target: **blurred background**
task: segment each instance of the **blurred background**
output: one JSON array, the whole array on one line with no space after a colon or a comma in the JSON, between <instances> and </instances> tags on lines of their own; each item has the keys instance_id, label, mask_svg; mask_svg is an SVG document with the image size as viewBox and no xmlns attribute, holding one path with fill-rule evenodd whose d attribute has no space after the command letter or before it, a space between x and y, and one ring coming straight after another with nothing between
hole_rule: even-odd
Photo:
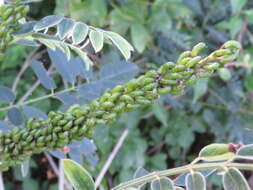
<instances>
[{"instance_id":1,"label":"blurred background","mask_svg":"<svg viewBox=\"0 0 253 190\"><path fill-rule=\"evenodd\" d=\"M116 123L108 126L99 126L95 132L94 141L86 139L81 143L69 146L71 152L70 157L75 160L84 164L86 168L94 177L98 175L108 156L122 134L127 133L123 143L102 183L102 189L107 189L131 178L138 167L142 167L149 171L160 170L179 166L188 163L193 160L203 146L214 142L225 143L253 143L253 76L252 72L253 60L253 0L248 0L46 0L31 4L28 20L38 20L48 15L59 14L84 22L90 25L119 33L123 36L134 46L135 50L130 60L138 66L140 74L155 68L168 61L175 61L180 53L190 48L197 43L202 41L206 43L210 50L214 50L230 39L235 39L242 43L243 47L238 60L228 64L210 79L201 79L192 87L188 88L182 96L175 96L165 95L153 104L123 115ZM45 189L54 190L58 189L57 175L53 171L49 158L52 158L57 165L59 159L67 156L59 151L54 151L48 159L44 154L36 155L30 160L28 173L26 177L22 177L21 167L14 167L4 174L4 182L7 190L18 189ZM1 85L11 86L16 75L20 70L22 65L34 48L17 45L8 49L6 58L0 66L0 77ZM90 54L95 64L94 68L99 69L105 63L115 63L121 60L120 53L114 48L110 46L98 54ZM28 68L16 91L16 96L20 97L31 88L33 83L37 80L32 71ZM42 102L36 102L31 105L45 112L58 109L63 105L56 99L46 99ZM212 176L208 178L210 182L209 189L220 190L220 177ZM37 87L29 98L34 98L46 95L48 91L42 87ZM43 46L37 54L40 60L49 65L51 64ZM249 182L253 188L253 173L246 173ZM57 86L64 86L59 77L54 76ZM4 118L6 112L0 112L0 118Z\"/></svg>"}]
</instances>

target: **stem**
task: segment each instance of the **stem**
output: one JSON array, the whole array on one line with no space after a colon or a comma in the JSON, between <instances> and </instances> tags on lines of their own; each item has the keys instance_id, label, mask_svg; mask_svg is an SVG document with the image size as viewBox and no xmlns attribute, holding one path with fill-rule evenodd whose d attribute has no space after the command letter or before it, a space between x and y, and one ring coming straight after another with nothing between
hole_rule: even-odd
<instances>
[{"instance_id":1,"label":"stem","mask_svg":"<svg viewBox=\"0 0 253 190\"><path fill-rule=\"evenodd\" d=\"M2 172L0 172L0 190L4 190L5 189L4 186L3 179Z\"/></svg>"},{"instance_id":2,"label":"stem","mask_svg":"<svg viewBox=\"0 0 253 190\"><path fill-rule=\"evenodd\" d=\"M103 178L110 166L115 157L120 149L126 138L128 134L128 129L125 129L121 135L116 145L106 161L97 178L95 182L95 189L97 189L101 182Z\"/></svg>"},{"instance_id":3,"label":"stem","mask_svg":"<svg viewBox=\"0 0 253 190\"><path fill-rule=\"evenodd\" d=\"M136 185L140 185L146 183L147 183L155 179L163 177L181 174L189 172L189 170L199 171L200 170L209 170L218 169L226 167L234 167L238 169L245 170L253 170L253 165L251 164L231 163L223 162L219 162L221 163L202 163L194 165L189 164L189 165L184 166L176 168L166 170L155 172L153 172L145 176L126 182L123 183L117 186L110 190L120 190L125 189L132 186Z\"/></svg>"},{"instance_id":4,"label":"stem","mask_svg":"<svg viewBox=\"0 0 253 190\"><path fill-rule=\"evenodd\" d=\"M59 187L58 190L64 190L64 174L62 165L63 165L62 159L59 159L59 178L58 176L59 182L58 183Z\"/></svg>"}]
</instances>

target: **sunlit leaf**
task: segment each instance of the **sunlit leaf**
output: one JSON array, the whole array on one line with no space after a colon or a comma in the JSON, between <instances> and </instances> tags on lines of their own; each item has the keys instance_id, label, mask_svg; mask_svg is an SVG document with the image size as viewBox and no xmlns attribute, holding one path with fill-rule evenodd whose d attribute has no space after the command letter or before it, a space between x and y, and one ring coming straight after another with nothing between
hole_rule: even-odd
<instances>
[{"instance_id":1,"label":"sunlit leaf","mask_svg":"<svg viewBox=\"0 0 253 190\"><path fill-rule=\"evenodd\" d=\"M102 32L95 30L91 30L89 34L89 37L92 45L95 51L95 52L99 52L103 47L104 36Z\"/></svg>"},{"instance_id":2,"label":"sunlit leaf","mask_svg":"<svg viewBox=\"0 0 253 190\"><path fill-rule=\"evenodd\" d=\"M196 103L198 99L204 95L206 93L207 89L208 82L208 78L202 78L198 79L194 86L194 92L193 103Z\"/></svg>"},{"instance_id":3,"label":"sunlit leaf","mask_svg":"<svg viewBox=\"0 0 253 190\"><path fill-rule=\"evenodd\" d=\"M21 166L21 172L23 177L26 177L29 171L30 163L30 158L27 158Z\"/></svg>"},{"instance_id":4,"label":"sunlit leaf","mask_svg":"<svg viewBox=\"0 0 253 190\"><path fill-rule=\"evenodd\" d=\"M242 158L253 160L253 144L248 144L250 145L245 145L240 148L237 152L236 155L238 155L240 157L244 157Z\"/></svg>"},{"instance_id":5,"label":"sunlit leaf","mask_svg":"<svg viewBox=\"0 0 253 190\"><path fill-rule=\"evenodd\" d=\"M135 179L141 177L145 176L145 175L149 174L149 172L143 168L141 168L143 167L139 168L135 171L133 179L134 178Z\"/></svg>"},{"instance_id":6,"label":"sunlit leaf","mask_svg":"<svg viewBox=\"0 0 253 190\"><path fill-rule=\"evenodd\" d=\"M67 159L64 159L63 162L63 169L66 176L69 181L73 186L75 189L76 190L95 190L95 188L93 180L90 174L80 165L71 160Z\"/></svg>"},{"instance_id":7,"label":"sunlit leaf","mask_svg":"<svg viewBox=\"0 0 253 190\"><path fill-rule=\"evenodd\" d=\"M236 168L229 168L225 173L223 176L223 185L225 190L249 190L251 189L248 184L245 178L240 171Z\"/></svg>"},{"instance_id":8,"label":"sunlit leaf","mask_svg":"<svg viewBox=\"0 0 253 190\"><path fill-rule=\"evenodd\" d=\"M32 28L36 31L42 30L56 25L60 23L63 19L64 17L60 15L49 15L51 16L47 16L42 19L36 23L34 27Z\"/></svg>"},{"instance_id":9,"label":"sunlit leaf","mask_svg":"<svg viewBox=\"0 0 253 190\"><path fill-rule=\"evenodd\" d=\"M206 190L206 181L204 176L199 172L195 172L193 173L189 173L186 178L186 189L189 190Z\"/></svg>"},{"instance_id":10,"label":"sunlit leaf","mask_svg":"<svg viewBox=\"0 0 253 190\"><path fill-rule=\"evenodd\" d=\"M73 20L66 18L64 18L57 26L57 34L59 35L60 39L63 39L67 37L73 30L75 24Z\"/></svg>"},{"instance_id":11,"label":"sunlit leaf","mask_svg":"<svg viewBox=\"0 0 253 190\"><path fill-rule=\"evenodd\" d=\"M122 37L118 34L113 32L106 31L105 33L106 35L120 51L122 53L126 60L128 60L129 59L131 55L131 51L133 51L134 50L132 46Z\"/></svg>"},{"instance_id":12,"label":"sunlit leaf","mask_svg":"<svg viewBox=\"0 0 253 190\"><path fill-rule=\"evenodd\" d=\"M88 25L85 24L80 22L77 22L74 27L72 35L72 39L74 44L78 44L84 41L88 34L89 29Z\"/></svg>"}]
</instances>

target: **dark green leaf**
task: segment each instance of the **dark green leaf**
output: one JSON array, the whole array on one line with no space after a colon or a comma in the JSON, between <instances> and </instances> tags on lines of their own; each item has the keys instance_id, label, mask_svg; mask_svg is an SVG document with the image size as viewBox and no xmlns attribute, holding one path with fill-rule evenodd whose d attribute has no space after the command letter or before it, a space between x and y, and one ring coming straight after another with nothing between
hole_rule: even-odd
<instances>
[{"instance_id":1,"label":"dark green leaf","mask_svg":"<svg viewBox=\"0 0 253 190\"><path fill-rule=\"evenodd\" d=\"M42 111L34 107L30 106L24 106L23 109L24 114L28 117L26 118L31 118L46 119L44 120L48 119L47 115Z\"/></svg>"},{"instance_id":2,"label":"dark green leaf","mask_svg":"<svg viewBox=\"0 0 253 190\"><path fill-rule=\"evenodd\" d=\"M248 0L230 0L232 9L232 13L235 14L241 11L241 10L246 4Z\"/></svg>"},{"instance_id":3,"label":"dark green leaf","mask_svg":"<svg viewBox=\"0 0 253 190\"><path fill-rule=\"evenodd\" d=\"M12 122L11 123L17 126L21 125L23 122L23 118L21 113L19 109L15 107L11 109L10 109L7 114L8 115L8 119Z\"/></svg>"},{"instance_id":4,"label":"dark green leaf","mask_svg":"<svg viewBox=\"0 0 253 190\"><path fill-rule=\"evenodd\" d=\"M70 183L74 186L75 190L95 190L95 188L93 180L90 174L80 165L69 159L64 159L63 162L63 169L66 176Z\"/></svg>"},{"instance_id":5,"label":"dark green leaf","mask_svg":"<svg viewBox=\"0 0 253 190\"><path fill-rule=\"evenodd\" d=\"M207 89L208 82L208 78L200 78L200 80L199 78L194 86L194 92L193 103L195 104L199 98L203 96L206 93Z\"/></svg>"},{"instance_id":6,"label":"dark green leaf","mask_svg":"<svg viewBox=\"0 0 253 190\"><path fill-rule=\"evenodd\" d=\"M3 86L0 85L0 101L7 103L9 103L15 100L15 95L11 90L10 88Z\"/></svg>"}]
</instances>

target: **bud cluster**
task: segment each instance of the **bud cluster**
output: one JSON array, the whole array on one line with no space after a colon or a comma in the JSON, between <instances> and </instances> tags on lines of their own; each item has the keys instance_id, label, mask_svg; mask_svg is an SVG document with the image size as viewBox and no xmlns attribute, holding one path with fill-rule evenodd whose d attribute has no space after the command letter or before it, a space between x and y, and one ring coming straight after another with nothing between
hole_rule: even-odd
<instances>
[{"instance_id":1,"label":"bud cluster","mask_svg":"<svg viewBox=\"0 0 253 190\"><path fill-rule=\"evenodd\" d=\"M6 3L0 6L0 61L3 60L5 50L9 44L13 39L12 35L11 35L13 31L20 29L20 24L19 26L18 22L21 18L25 17L28 11L29 11L29 7L28 6L23 4L22 1L23 0L14 0L9 3Z\"/></svg>"},{"instance_id":2,"label":"bud cluster","mask_svg":"<svg viewBox=\"0 0 253 190\"><path fill-rule=\"evenodd\" d=\"M41 152L63 147L64 145L69 144L74 140L80 140L85 137L91 138L94 126L100 124L109 124L115 121L119 114L131 111L141 106L150 104L162 94L168 93L173 94L179 94L183 92L184 88L194 83L197 78L209 76L218 68L223 66L227 62L233 60L238 53L241 45L235 41L229 41L223 45L220 49L215 51L207 57L203 58L199 55L200 51L206 46L202 43L198 44L191 51L187 51L181 54L177 64L170 62L164 64L157 70L151 70L138 78L133 79L122 85L116 86L114 89L106 91L102 96L86 105L72 105L66 113L50 111L48 115L48 120L30 119L27 123L26 127L21 129L17 128L0 136L0 156L1 160L0 169L5 171L9 166L22 163L29 155Z\"/></svg>"}]
</instances>

